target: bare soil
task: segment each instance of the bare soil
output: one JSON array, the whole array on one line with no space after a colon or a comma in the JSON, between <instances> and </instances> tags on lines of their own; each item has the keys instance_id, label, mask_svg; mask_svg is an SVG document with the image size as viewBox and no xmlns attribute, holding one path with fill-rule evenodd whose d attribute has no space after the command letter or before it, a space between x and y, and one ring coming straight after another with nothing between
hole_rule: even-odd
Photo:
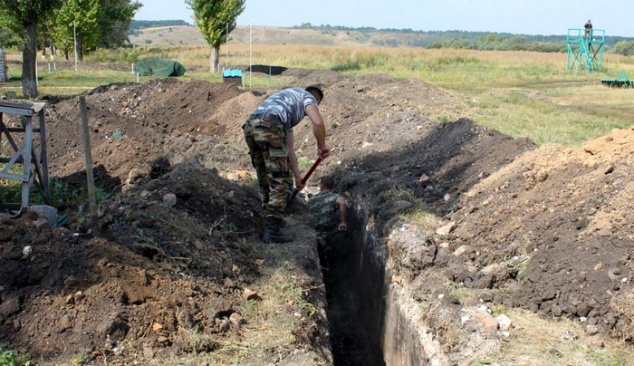
<instances>
[{"instance_id":1,"label":"bare soil","mask_svg":"<svg viewBox=\"0 0 634 366\"><path fill-rule=\"evenodd\" d=\"M273 253L259 243L263 219L240 126L248 115L272 90L243 91L232 85L162 78L145 84L107 85L86 93L97 184L110 197L100 205L99 224L101 235L90 234L85 212L76 207L59 207L71 216L71 223L59 229L39 224L34 213L0 219L0 344L54 362L68 362L78 355L86 355L86 363L131 364L176 364L185 358L221 350L229 342L249 342L250 319L240 319L248 288L266 273L266 267L292 262L295 275L288 279L303 289L305 301L325 308L320 267L311 238ZM407 255L398 275L422 294L438 291L423 279L432 267L457 286L476 290L482 302L529 309L550 318L583 318L589 332L597 331L631 341L634 337L633 313L634 231L633 217L634 129L618 131L574 149L551 145L538 148L528 140L511 138L464 118L469 112L458 96L424 82L374 75L350 78L328 71L289 69L281 74L292 85L322 84L326 97L321 106L328 126L327 142L334 154L320 166L308 192L321 174L335 173L338 189L349 194L352 201L363 204L386 234L397 218L421 204L451 229L421 238L426 251L411 251L387 241L389 256ZM294 319L294 348L272 347L261 354L228 354L226 362L331 364L330 344L325 338L326 317L290 301L280 305L280 311ZM83 188L86 177L77 97L59 99L50 96L47 115L51 174ZM296 128L298 155L313 160L317 149L307 120ZM298 235L309 230L310 217L298 202L290 214L292 230ZM185 328L209 336L198 342L182 335ZM22 254L25 246L33 248L30 255Z\"/></svg>"}]
</instances>

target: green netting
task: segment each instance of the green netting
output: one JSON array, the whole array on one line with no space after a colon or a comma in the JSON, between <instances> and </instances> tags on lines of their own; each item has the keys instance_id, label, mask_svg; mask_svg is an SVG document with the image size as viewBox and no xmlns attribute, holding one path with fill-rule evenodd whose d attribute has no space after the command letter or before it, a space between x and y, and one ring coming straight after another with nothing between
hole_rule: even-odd
<instances>
[{"instance_id":1,"label":"green netting","mask_svg":"<svg viewBox=\"0 0 634 366\"><path fill-rule=\"evenodd\" d=\"M155 58L150 58L138 62L135 66L135 71L142 76L147 76L154 75L164 77L183 76L186 70L179 62L167 59Z\"/></svg>"}]
</instances>

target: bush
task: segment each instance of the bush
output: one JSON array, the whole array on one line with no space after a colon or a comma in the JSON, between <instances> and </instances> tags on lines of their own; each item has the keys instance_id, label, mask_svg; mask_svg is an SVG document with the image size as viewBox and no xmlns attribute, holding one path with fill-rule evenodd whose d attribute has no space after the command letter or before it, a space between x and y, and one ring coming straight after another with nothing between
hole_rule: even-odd
<instances>
[{"instance_id":1,"label":"bush","mask_svg":"<svg viewBox=\"0 0 634 366\"><path fill-rule=\"evenodd\" d=\"M31 361L29 355L19 355L17 351L9 350L3 350L0 346L0 366L33 366L36 364Z\"/></svg>"},{"instance_id":2,"label":"bush","mask_svg":"<svg viewBox=\"0 0 634 366\"><path fill-rule=\"evenodd\" d=\"M347 71L359 70L362 68L361 67L360 63L356 60L351 59L347 61L346 62L337 64L330 69L333 71L338 71L336 72Z\"/></svg>"},{"instance_id":3,"label":"bush","mask_svg":"<svg viewBox=\"0 0 634 366\"><path fill-rule=\"evenodd\" d=\"M69 185L57 177L52 177L50 181L50 205L61 210L68 208L75 208L89 202L88 192L86 187L79 188L75 188ZM17 182L15 183L3 183L0 193L0 202L15 203L21 202L22 185ZM31 204L44 204L46 203L36 188L32 187L32 189L29 200ZM96 188L95 196L98 204L108 198L107 193L100 188ZM0 362L0 366L5 365Z\"/></svg>"},{"instance_id":4,"label":"bush","mask_svg":"<svg viewBox=\"0 0 634 366\"><path fill-rule=\"evenodd\" d=\"M612 52L618 54L625 56L630 56L634 55L634 41L621 41L616 44Z\"/></svg>"}]
</instances>

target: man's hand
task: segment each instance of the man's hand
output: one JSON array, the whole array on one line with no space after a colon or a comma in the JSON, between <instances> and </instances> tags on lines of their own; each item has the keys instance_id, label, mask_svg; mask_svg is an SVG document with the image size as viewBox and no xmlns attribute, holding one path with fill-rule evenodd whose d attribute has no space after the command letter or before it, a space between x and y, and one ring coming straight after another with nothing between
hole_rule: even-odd
<instances>
[{"instance_id":1,"label":"man's hand","mask_svg":"<svg viewBox=\"0 0 634 366\"><path fill-rule=\"evenodd\" d=\"M322 149L319 149L318 147L318 154L321 159L326 159L330 154L330 150L326 147Z\"/></svg>"},{"instance_id":2,"label":"man's hand","mask_svg":"<svg viewBox=\"0 0 634 366\"><path fill-rule=\"evenodd\" d=\"M302 183L302 179L296 177L295 180L295 188L297 191L301 191L305 186L305 185L306 184Z\"/></svg>"}]
</instances>

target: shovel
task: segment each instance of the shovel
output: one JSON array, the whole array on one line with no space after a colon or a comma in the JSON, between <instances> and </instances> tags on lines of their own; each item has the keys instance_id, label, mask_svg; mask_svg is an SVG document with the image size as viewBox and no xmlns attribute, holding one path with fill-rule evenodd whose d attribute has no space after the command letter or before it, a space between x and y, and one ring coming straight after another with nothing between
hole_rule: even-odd
<instances>
[{"instance_id":1,"label":"shovel","mask_svg":"<svg viewBox=\"0 0 634 366\"><path fill-rule=\"evenodd\" d=\"M300 183L305 184L312 174L319 164L321 163L322 159L321 157L318 157L304 177L302 179ZM299 192L300 191L296 188L295 188L290 199L291 202Z\"/></svg>"}]
</instances>

